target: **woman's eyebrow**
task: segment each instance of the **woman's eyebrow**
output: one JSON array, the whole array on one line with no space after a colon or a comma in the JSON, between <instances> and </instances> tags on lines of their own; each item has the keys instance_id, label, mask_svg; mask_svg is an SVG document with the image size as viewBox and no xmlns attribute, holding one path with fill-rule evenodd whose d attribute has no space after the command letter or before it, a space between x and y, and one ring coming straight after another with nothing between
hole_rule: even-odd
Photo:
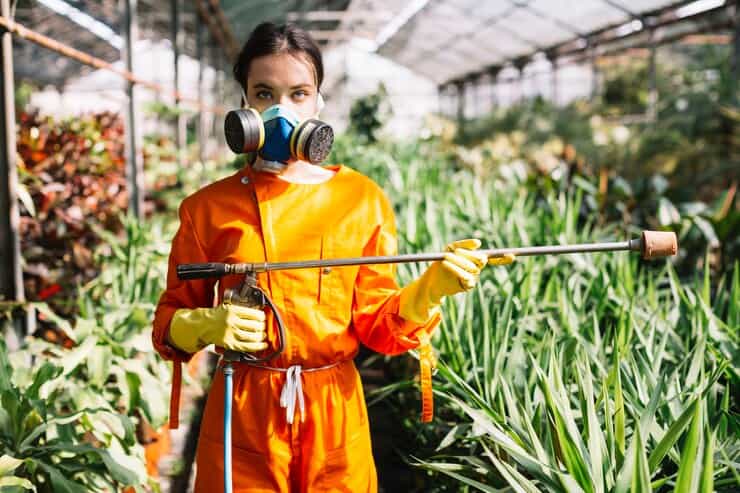
<instances>
[{"instance_id":1,"label":"woman's eyebrow","mask_svg":"<svg viewBox=\"0 0 740 493\"><path fill-rule=\"evenodd\" d=\"M258 89L265 89L272 90L273 88L269 85L265 83L261 82L254 84L253 88ZM307 83L303 83L291 87L290 90L294 90L302 88L307 88L311 86L311 84Z\"/></svg>"}]
</instances>

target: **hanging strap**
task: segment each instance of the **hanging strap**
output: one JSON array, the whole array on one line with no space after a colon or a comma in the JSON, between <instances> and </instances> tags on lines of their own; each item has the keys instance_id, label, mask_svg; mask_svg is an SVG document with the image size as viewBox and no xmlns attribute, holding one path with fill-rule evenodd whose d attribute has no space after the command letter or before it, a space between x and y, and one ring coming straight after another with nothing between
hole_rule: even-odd
<instances>
[{"instance_id":1,"label":"hanging strap","mask_svg":"<svg viewBox=\"0 0 740 493\"><path fill-rule=\"evenodd\" d=\"M434 412L433 398L432 375L433 371L436 367L436 360L431 343L429 334L425 332L418 337L421 343L418 348L420 367L420 383L421 389L422 411L421 421L427 423L432 421Z\"/></svg>"},{"instance_id":2,"label":"hanging strap","mask_svg":"<svg viewBox=\"0 0 740 493\"><path fill-rule=\"evenodd\" d=\"M171 382L170 407L169 416L169 428L172 430L179 428L179 414L180 398L182 375L182 361L178 359L173 359L173 374Z\"/></svg>"}]
</instances>

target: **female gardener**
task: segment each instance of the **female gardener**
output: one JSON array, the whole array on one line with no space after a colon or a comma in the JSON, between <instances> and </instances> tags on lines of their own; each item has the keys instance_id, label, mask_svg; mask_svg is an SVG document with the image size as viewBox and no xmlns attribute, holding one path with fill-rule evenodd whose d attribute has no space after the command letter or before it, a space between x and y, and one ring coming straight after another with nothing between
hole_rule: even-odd
<instances>
[{"instance_id":1,"label":"female gardener","mask_svg":"<svg viewBox=\"0 0 740 493\"><path fill-rule=\"evenodd\" d=\"M372 455L366 406L359 374L353 362L359 343L384 354L398 354L424 343L439 322L442 297L471 289L488 261L475 238L447 244L446 260L433 262L418 279L400 289L396 282L394 264L274 271L258 274L258 283L277 305L289 332L283 353L265 365L234 363L232 436L234 492L293 492L336 491L357 493L377 491L377 478ZM273 313L221 302L225 289L238 285L240 276L224 276L215 290L215 282L209 279L180 281L175 274L177 264L207 262L253 262L391 255L398 253L393 209L383 191L371 179L344 165L318 166L293 158L280 163L258 154L239 172L209 185L184 199L179 209L180 226L172 242L166 288L156 310L152 341L162 357L175 361L171 423L176 427L180 364L207 345L243 352L263 352L275 335ZM234 67L234 75L244 91L247 105L266 115L292 115L297 121L316 117L321 108L322 59L319 49L306 32L294 26L263 23L253 30ZM196 492L223 492L223 416L224 376L217 371L208 396L202 422L197 452ZM511 263L511 256L495 262Z\"/></svg>"}]
</instances>

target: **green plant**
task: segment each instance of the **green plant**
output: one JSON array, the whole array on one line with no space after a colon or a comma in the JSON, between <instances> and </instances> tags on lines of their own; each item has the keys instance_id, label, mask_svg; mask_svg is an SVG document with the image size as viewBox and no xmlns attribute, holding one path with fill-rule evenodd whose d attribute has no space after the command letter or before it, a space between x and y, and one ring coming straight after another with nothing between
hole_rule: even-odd
<instances>
[{"instance_id":1,"label":"green plant","mask_svg":"<svg viewBox=\"0 0 740 493\"><path fill-rule=\"evenodd\" d=\"M70 371L69 364L56 364L45 360L31 371L20 374L11 367L4 342L0 342L0 391L3 406L0 410L0 486L16 491L27 490L42 492L70 492L99 491L125 485L140 485L146 483L146 472L143 465L143 449L136 443L133 424L129 419L106 406L80 406L74 409L60 407L58 401L68 390L67 377Z\"/></svg>"},{"instance_id":2,"label":"green plant","mask_svg":"<svg viewBox=\"0 0 740 493\"><path fill-rule=\"evenodd\" d=\"M350 109L350 130L354 132L359 138L367 142L377 142L377 133L382 127L390 112L386 102L388 95L384 84L380 83L376 92L359 98L354 101Z\"/></svg>"},{"instance_id":3,"label":"green plant","mask_svg":"<svg viewBox=\"0 0 740 493\"><path fill-rule=\"evenodd\" d=\"M509 487L517 491L623 491L627 488L666 490L696 480L723 492L738 487L732 464L739 457L737 384L740 290L738 266L729 265L724 275L712 274L705 256L649 263L627 253L522 258L512 267L485 269L475 292L446 300L443 322L434 339L441 363L434 382L438 398L435 422L429 425L418 425L418 392L410 379L368 393L368 400L391 411L402 428L395 443L403 457L432 476L417 475L416 491L495 491ZM645 225L646 216L635 216L635 224L598 221L598 178L576 172L545 175L515 163L504 164L483 179L465 167L455 166L437 142L365 145L338 140L336 160L356 164L383 185L396 210L400 252L436 251L452 238L477 237L488 247L592 242L633 236ZM387 361L391 380L411 378L417 370L412 365ZM397 267L401 286L420 274L423 265L403 264ZM672 264L705 265L699 278L680 277ZM726 197L696 217L712 217L716 212L732 210ZM688 233L669 220L665 227L676 227L688 243Z\"/></svg>"}]
</instances>

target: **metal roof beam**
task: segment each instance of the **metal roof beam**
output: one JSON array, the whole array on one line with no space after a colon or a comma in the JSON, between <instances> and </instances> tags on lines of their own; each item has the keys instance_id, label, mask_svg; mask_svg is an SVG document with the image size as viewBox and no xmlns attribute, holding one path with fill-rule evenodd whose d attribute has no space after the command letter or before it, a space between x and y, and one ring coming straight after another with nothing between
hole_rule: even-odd
<instances>
[{"instance_id":1,"label":"metal roof beam","mask_svg":"<svg viewBox=\"0 0 740 493\"><path fill-rule=\"evenodd\" d=\"M356 31L344 29L338 30L307 30L308 34L314 39L318 41L336 41L349 39L354 36L372 37L374 33L367 31Z\"/></svg>"},{"instance_id":2,"label":"metal roof beam","mask_svg":"<svg viewBox=\"0 0 740 493\"><path fill-rule=\"evenodd\" d=\"M583 36L583 34L580 30L568 23L561 20L548 15L541 11L532 7L528 3L520 6L534 15L551 22L562 28L564 30L576 36ZM515 3L518 1L516 0L510 0L510 2Z\"/></svg>"},{"instance_id":3,"label":"metal roof beam","mask_svg":"<svg viewBox=\"0 0 740 493\"><path fill-rule=\"evenodd\" d=\"M302 13L298 12L289 12L286 17L288 21L309 21L313 22L322 21L340 21L343 19L349 19L374 17L381 20L388 20L393 17L392 12L388 10L359 10L350 12L349 10L341 10L337 11L307 11Z\"/></svg>"},{"instance_id":4,"label":"metal roof beam","mask_svg":"<svg viewBox=\"0 0 740 493\"><path fill-rule=\"evenodd\" d=\"M407 5L379 32L376 38L376 51L378 50L413 18L426 8L430 0L415 0Z\"/></svg>"},{"instance_id":5,"label":"metal roof beam","mask_svg":"<svg viewBox=\"0 0 740 493\"><path fill-rule=\"evenodd\" d=\"M433 47L422 51L411 63L417 63L421 60L427 57L427 55L438 52L449 44L462 39L469 38L477 32L480 27L490 27L496 24L496 20L507 17L516 10L517 6L512 6L511 8L502 14L489 17L483 20L474 28L464 33L455 35L434 46ZM491 49L490 51L496 52L496 50ZM459 6L455 6L460 10Z\"/></svg>"},{"instance_id":6,"label":"metal roof beam","mask_svg":"<svg viewBox=\"0 0 740 493\"><path fill-rule=\"evenodd\" d=\"M578 38L565 41L543 49L539 47L537 51L543 51L550 54L549 56L570 56L585 52L597 44L607 44L643 33L648 29L655 29L680 22L690 21L723 10L729 10L731 2L700 12L680 18L676 17L665 17L690 2L685 1L673 3L671 5L637 14L637 19L654 18L648 27L643 21L643 28L621 36L605 36L625 23L614 24L597 29ZM577 43L584 38L588 43ZM485 72L485 68L477 72ZM617 4L611 5L611 6L617 8ZM615 51L621 51L620 47ZM510 58L504 61L511 61ZM449 80L456 80L456 77ZM440 83L445 84L450 81Z\"/></svg>"}]
</instances>

